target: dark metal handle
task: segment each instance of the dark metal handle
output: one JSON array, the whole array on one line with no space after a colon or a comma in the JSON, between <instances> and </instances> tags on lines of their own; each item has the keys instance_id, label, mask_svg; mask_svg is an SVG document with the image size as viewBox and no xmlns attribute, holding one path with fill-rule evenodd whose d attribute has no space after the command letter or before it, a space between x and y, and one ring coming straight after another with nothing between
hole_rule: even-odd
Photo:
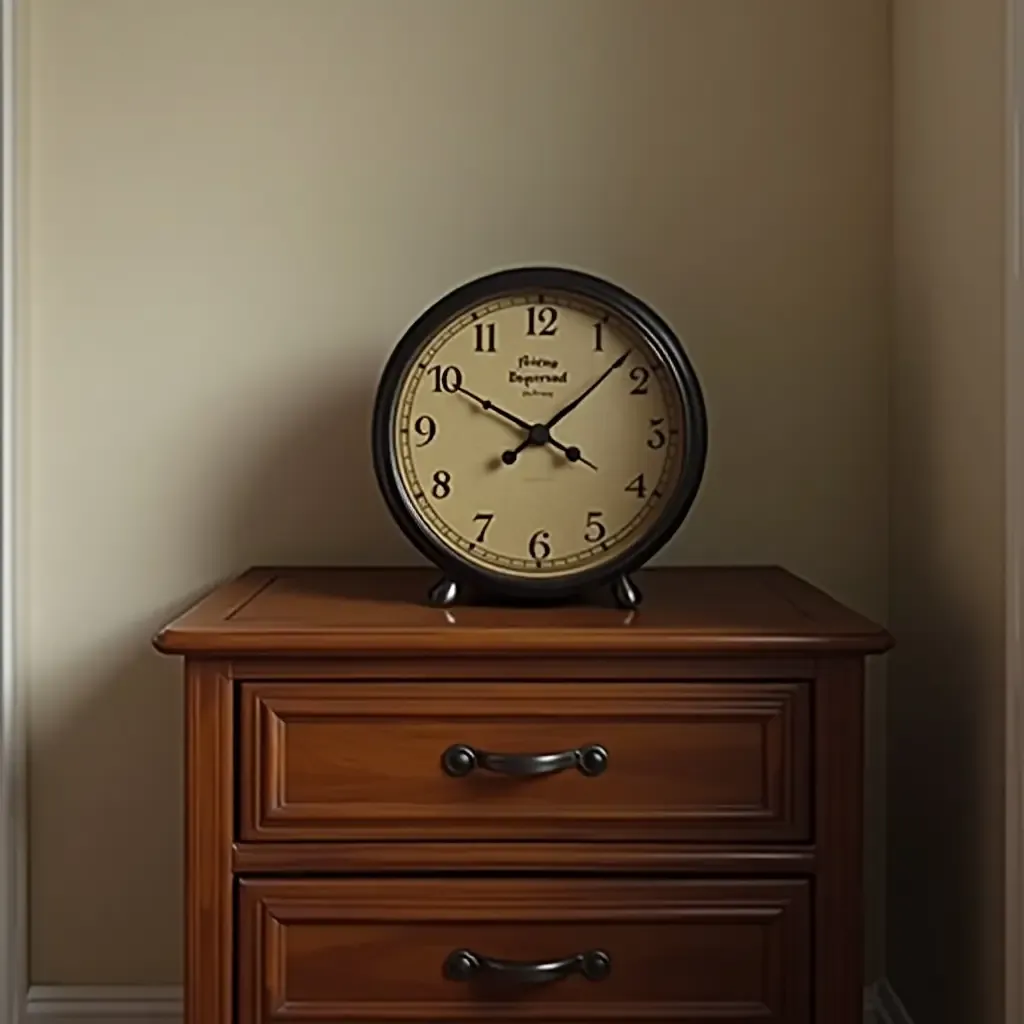
<instances>
[{"instance_id":1,"label":"dark metal handle","mask_svg":"<svg viewBox=\"0 0 1024 1024\"><path fill-rule=\"evenodd\" d=\"M575 767L585 776L598 776L606 770L609 758L606 748L596 744L589 744L574 750L548 754L504 754L478 750L464 744L456 744L445 750L442 756L442 767L447 774L454 777L466 776L478 767L485 770L510 776L525 777L553 774Z\"/></svg>"},{"instance_id":2,"label":"dark metal handle","mask_svg":"<svg viewBox=\"0 0 1024 1024\"><path fill-rule=\"evenodd\" d=\"M488 973L521 984L539 984L562 980L577 972L589 981L601 981L607 977L611 969L611 958L604 950L591 950L559 961L543 962L520 962L490 958L467 949L450 952L444 963L444 974L449 980L465 982Z\"/></svg>"}]
</instances>

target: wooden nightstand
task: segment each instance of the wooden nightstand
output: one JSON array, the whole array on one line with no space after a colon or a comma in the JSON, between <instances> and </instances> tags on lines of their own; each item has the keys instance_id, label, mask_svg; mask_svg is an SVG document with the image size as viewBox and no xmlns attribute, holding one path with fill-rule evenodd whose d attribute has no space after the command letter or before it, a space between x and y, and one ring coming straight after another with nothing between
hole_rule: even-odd
<instances>
[{"instance_id":1,"label":"wooden nightstand","mask_svg":"<svg viewBox=\"0 0 1024 1024\"><path fill-rule=\"evenodd\" d=\"M186 1021L190 1024L295 1022L612 1021L861 1024L863 658L892 646L886 631L779 568L652 569L639 576L647 601L637 613L606 607L550 609L430 608L422 600L433 575L419 570L257 569L215 590L156 637L158 650L184 656L187 703Z\"/></svg>"}]
</instances>

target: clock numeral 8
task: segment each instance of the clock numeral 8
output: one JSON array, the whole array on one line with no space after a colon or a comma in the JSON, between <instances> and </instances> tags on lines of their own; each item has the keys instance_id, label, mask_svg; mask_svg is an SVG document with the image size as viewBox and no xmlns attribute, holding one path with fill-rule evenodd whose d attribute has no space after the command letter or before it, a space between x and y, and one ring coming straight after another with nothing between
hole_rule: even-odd
<instances>
[{"instance_id":1,"label":"clock numeral 8","mask_svg":"<svg viewBox=\"0 0 1024 1024\"><path fill-rule=\"evenodd\" d=\"M551 557L552 549L550 543L550 532L539 530L531 536L529 543L529 553L532 558L538 561Z\"/></svg>"},{"instance_id":2,"label":"clock numeral 8","mask_svg":"<svg viewBox=\"0 0 1024 1024\"><path fill-rule=\"evenodd\" d=\"M448 497L451 493L451 476L449 472L444 470L439 470L434 473L433 478L432 494L437 499L443 499Z\"/></svg>"}]
</instances>

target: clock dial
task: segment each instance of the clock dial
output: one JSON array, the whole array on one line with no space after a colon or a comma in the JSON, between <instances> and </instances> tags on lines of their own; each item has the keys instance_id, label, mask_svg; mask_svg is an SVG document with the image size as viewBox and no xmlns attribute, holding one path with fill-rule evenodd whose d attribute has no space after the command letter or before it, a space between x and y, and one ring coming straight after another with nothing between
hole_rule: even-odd
<instances>
[{"instance_id":1,"label":"clock dial","mask_svg":"<svg viewBox=\"0 0 1024 1024\"><path fill-rule=\"evenodd\" d=\"M426 340L398 385L392 438L398 480L406 502L428 532L462 560L502 575L541 578L578 574L618 558L649 535L683 474L684 412L677 377L640 332L607 306L578 296L554 291L513 295L487 301L462 312Z\"/></svg>"}]
</instances>

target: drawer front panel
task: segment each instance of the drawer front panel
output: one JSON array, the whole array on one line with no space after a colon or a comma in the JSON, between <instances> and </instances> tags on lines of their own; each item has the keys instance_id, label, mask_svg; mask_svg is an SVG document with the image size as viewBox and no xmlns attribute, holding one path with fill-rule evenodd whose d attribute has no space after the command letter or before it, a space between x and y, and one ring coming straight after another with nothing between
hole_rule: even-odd
<instances>
[{"instance_id":1,"label":"drawer front panel","mask_svg":"<svg viewBox=\"0 0 1024 1024\"><path fill-rule=\"evenodd\" d=\"M795 683L521 684L242 683L239 837L246 841L407 839L628 840L795 842L809 839L810 703L807 685Z\"/></svg>"},{"instance_id":2,"label":"drawer front panel","mask_svg":"<svg viewBox=\"0 0 1024 1024\"><path fill-rule=\"evenodd\" d=\"M239 905L239 1019L257 1024L274 1021L443 1022L467 1020L572 1022L597 1020L808 1024L810 887L805 880L755 882L524 880L241 880Z\"/></svg>"}]
</instances>

